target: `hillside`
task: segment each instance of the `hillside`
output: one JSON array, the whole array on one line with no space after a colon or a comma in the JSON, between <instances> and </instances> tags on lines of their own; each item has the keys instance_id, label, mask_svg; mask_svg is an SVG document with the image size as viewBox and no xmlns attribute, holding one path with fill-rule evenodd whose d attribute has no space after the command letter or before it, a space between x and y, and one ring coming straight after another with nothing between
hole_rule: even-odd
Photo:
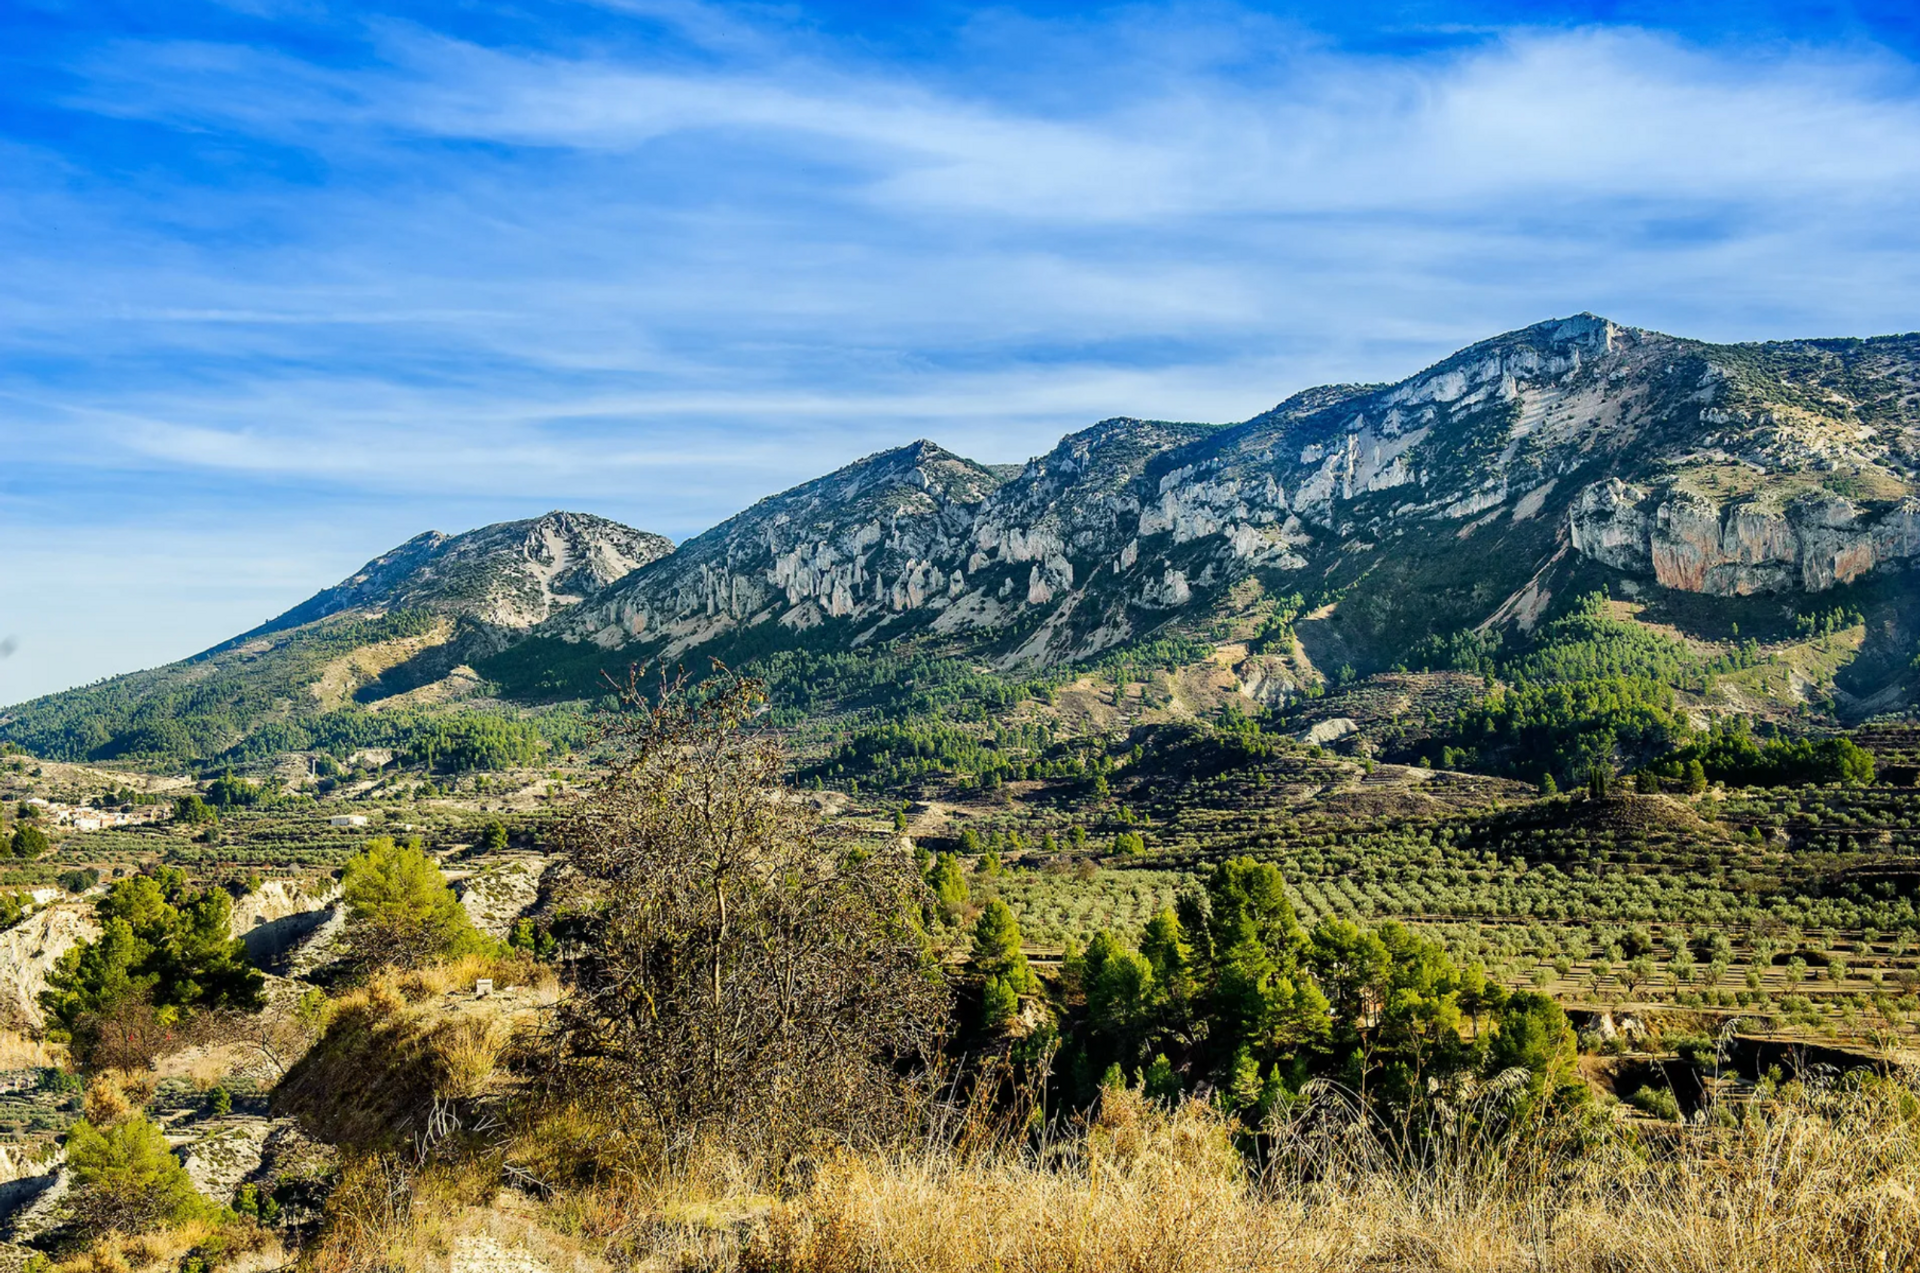
<instances>
[{"instance_id":1,"label":"hillside","mask_svg":"<svg viewBox=\"0 0 1920 1273\"><path fill-rule=\"evenodd\" d=\"M1712 597L1813 594L1904 571L1920 545L1913 484L1920 445L1920 337L1716 347L1580 315L1492 338L1395 385L1312 389L1245 423L1219 428L1113 419L1069 437L1007 481L927 444L884 454L759 505L536 631L538 639L621 650L621 661L721 645L770 624L756 647L829 624L840 648L922 634L1007 669L1055 667L1181 624L1195 626L1285 593L1338 604L1300 632L1314 659L1381 671L1424 636L1492 624L1527 629L1576 578L1617 579ZM821 514L826 483L858 488Z\"/></svg>"},{"instance_id":2,"label":"hillside","mask_svg":"<svg viewBox=\"0 0 1920 1273\"><path fill-rule=\"evenodd\" d=\"M352 576L236 639L235 643L342 614L417 609L467 618L504 632L519 633L598 592L632 571L674 551L670 540L593 515L557 511L540 518L491 525L454 537L430 530L369 562Z\"/></svg>"},{"instance_id":3,"label":"hillside","mask_svg":"<svg viewBox=\"0 0 1920 1273\"><path fill-rule=\"evenodd\" d=\"M56 831L47 855L0 870L0 936L19 956L0 1044L16 1059L0 1103L0 1255L54 1271L397 1266L544 1270L1194 1267L1517 1268L1657 1267L1677 1247L1700 1269L1833 1270L1865 1248L1916 1251L1913 1051L1920 1014L1913 723L1856 732L1880 769L1843 782L1720 768L1705 789L1665 778L1624 792L1541 795L1525 782L1344 756L1244 721L1143 726L998 785L906 802L797 790L765 800L780 763L757 728L731 736L718 803L683 735L654 745L659 772L636 800L608 787L621 758L603 752L441 784L392 770L248 803L227 779L128 786L122 771L0 757L0 807ZM105 1209L102 1194L131 1169L100 1151L144 1135L158 1180L180 1171L168 1210ZM84 828L77 815L197 789L221 806L218 822L171 817ZM209 1003L199 970L243 954L269 974L254 1005ZM1369 691L1414 703L1479 685L1476 676L1399 673ZM724 1148L716 1160L660 1150L659 1127L701 1129ZM140 938L116 964L87 955L137 902ZM901 1020L938 1028L943 1051L906 1053L879 1033ZM642 1048L569 1028L594 1012L648 1031ZM712 1105L682 1113L680 1066L725 1083ZM613 808L623 817L598 868L579 829ZM727 923L656 923L658 913L707 915L717 861ZM39 997L81 970L99 1009ZM756 1120L798 1111L792 1140L766 1142ZM451 919L437 945L415 944L420 912ZM158 993L180 1029L142 1032ZM712 1065L713 1046L744 1034L743 1061ZM786 850L813 873L763 870L769 854ZM1616 621L1604 605L1569 617L1589 631ZM780 810L766 820L709 816L716 807ZM186 966L155 989L129 976ZM807 1048L759 1046L807 1031Z\"/></svg>"},{"instance_id":4,"label":"hillside","mask_svg":"<svg viewBox=\"0 0 1920 1273\"><path fill-rule=\"evenodd\" d=\"M1673 646L1648 675L1676 699L1659 709L1700 723L1728 711L1784 722L1824 713L1855 721L1909 704L1920 612L1910 572L1920 548L1920 336L1716 345L1625 327L1586 313L1484 340L1396 384L1312 388L1243 423L1221 426L1113 418L1072 435L1018 469L977 464L926 441L882 452L760 502L680 546L575 513L409 542L265 626L185 663L21 706L0 720L0 737L64 758L264 755L269 724L345 711L411 709L489 688L509 704L536 705L596 699L608 675L664 659L702 673L713 658L767 672L815 725L835 712L900 721L926 705L905 687L938 681L943 701L970 695L992 713L1048 684L1055 731L1138 719L1119 681L1104 703L1075 673L1117 662L1142 687L1155 669L1180 676L1138 703L1178 718L1238 706L1310 713L1318 696L1410 670L1522 674L1542 626L1601 589L1633 605L1613 618ZM319 745L321 734L294 729L284 746Z\"/></svg>"},{"instance_id":5,"label":"hillside","mask_svg":"<svg viewBox=\"0 0 1920 1273\"><path fill-rule=\"evenodd\" d=\"M432 707L476 694L483 686L468 664L509 647L537 623L602 591L635 568L672 552L671 541L592 515L556 512L540 518L497 524L454 536L428 531L368 563L353 575L255 629L186 660L15 706L0 716L0 736L38 754L62 759L131 760L174 765L220 757L252 761L307 747L407 746Z\"/></svg>"}]
</instances>

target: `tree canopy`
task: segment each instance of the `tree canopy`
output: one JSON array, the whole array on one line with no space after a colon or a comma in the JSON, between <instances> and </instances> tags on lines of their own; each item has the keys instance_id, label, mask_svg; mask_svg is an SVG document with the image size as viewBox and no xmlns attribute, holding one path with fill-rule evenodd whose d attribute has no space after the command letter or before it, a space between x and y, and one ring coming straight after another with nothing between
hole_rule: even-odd
<instances>
[{"instance_id":1,"label":"tree canopy","mask_svg":"<svg viewBox=\"0 0 1920 1273\"><path fill-rule=\"evenodd\" d=\"M135 1234L213 1213L215 1208L196 1192L184 1167L175 1157L160 1127L143 1116L134 1115L100 1128L83 1119L69 1130L65 1145L66 1161L72 1184L71 1206L77 1226L86 1233L121 1232Z\"/></svg>"},{"instance_id":2,"label":"tree canopy","mask_svg":"<svg viewBox=\"0 0 1920 1273\"><path fill-rule=\"evenodd\" d=\"M1281 873L1270 863L1243 858L1217 863L1201 891L1151 919L1134 947L1110 932L1097 932L1084 951L1070 950L1064 964L1066 1077L1076 1099L1086 1099L1115 1072L1143 1076L1151 1068L1156 1092L1167 1095L1207 1082L1227 1104L1258 1119L1316 1074L1339 1078L1364 1098L1404 1103L1451 1076L1523 1070L1534 1093L1558 1090L1569 1082L1574 1038L1560 1009L1538 994L1508 996L1476 966L1458 967L1439 943L1391 920L1371 928L1333 917L1304 929L1294 914Z\"/></svg>"},{"instance_id":3,"label":"tree canopy","mask_svg":"<svg viewBox=\"0 0 1920 1273\"><path fill-rule=\"evenodd\" d=\"M232 1008L253 1012L259 1008L264 977L247 963L243 943L230 936L231 898L223 888L194 889L178 868L162 867L117 881L94 905L101 933L97 940L80 942L63 954L51 971L41 1001L56 1030L79 1042L93 1025L129 1004L145 1004L177 1014L197 1009Z\"/></svg>"},{"instance_id":4,"label":"tree canopy","mask_svg":"<svg viewBox=\"0 0 1920 1273\"><path fill-rule=\"evenodd\" d=\"M353 925L352 943L357 959L364 964L410 967L488 949L492 943L478 931L434 860L414 841L399 844L390 837L376 837L344 865L341 890Z\"/></svg>"}]
</instances>

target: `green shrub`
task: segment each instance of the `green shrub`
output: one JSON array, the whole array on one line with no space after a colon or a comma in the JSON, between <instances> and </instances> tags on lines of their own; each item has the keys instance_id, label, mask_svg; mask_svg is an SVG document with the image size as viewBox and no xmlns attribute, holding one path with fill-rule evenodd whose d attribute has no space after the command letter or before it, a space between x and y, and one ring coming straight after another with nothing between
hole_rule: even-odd
<instances>
[{"instance_id":1,"label":"green shrub","mask_svg":"<svg viewBox=\"0 0 1920 1273\"><path fill-rule=\"evenodd\" d=\"M985 1030L992 1031L1002 1028L1014 1019L1019 1009L1019 994L1005 979L995 976L988 978L984 985L982 1003L982 1025Z\"/></svg>"},{"instance_id":2,"label":"green shrub","mask_svg":"<svg viewBox=\"0 0 1920 1273\"><path fill-rule=\"evenodd\" d=\"M66 1143L67 1164L72 1184L72 1207L77 1228L90 1235L114 1231L132 1234L213 1214L214 1208L195 1191L183 1166L174 1156L159 1126L137 1114L101 1129L82 1119L69 1131Z\"/></svg>"},{"instance_id":3,"label":"green shrub","mask_svg":"<svg viewBox=\"0 0 1920 1273\"><path fill-rule=\"evenodd\" d=\"M369 840L364 850L348 861L342 872L342 894L354 925L351 940L356 957L365 964L416 967L441 959L486 951L493 945L475 926L432 858L415 841L400 845L388 836Z\"/></svg>"},{"instance_id":4,"label":"green shrub","mask_svg":"<svg viewBox=\"0 0 1920 1273\"><path fill-rule=\"evenodd\" d=\"M1642 1112L1654 1117L1673 1122L1681 1122L1681 1113L1676 1097L1667 1088L1648 1085L1637 1090L1627 1098L1629 1103Z\"/></svg>"},{"instance_id":5,"label":"green shrub","mask_svg":"<svg viewBox=\"0 0 1920 1273\"><path fill-rule=\"evenodd\" d=\"M119 881L94 905L102 936L94 941L77 943L57 960L40 999L56 1030L83 1047L86 1021L102 1019L131 1004L148 1004L162 1012L196 1008L258 1010L264 977L246 962L244 944L230 936L231 899L223 888L192 889L178 868L164 867Z\"/></svg>"},{"instance_id":6,"label":"green shrub","mask_svg":"<svg viewBox=\"0 0 1920 1273\"><path fill-rule=\"evenodd\" d=\"M21 824L16 828L9 845L12 857L23 859L37 859L50 851L52 846L50 838L39 827L28 824Z\"/></svg>"}]
</instances>

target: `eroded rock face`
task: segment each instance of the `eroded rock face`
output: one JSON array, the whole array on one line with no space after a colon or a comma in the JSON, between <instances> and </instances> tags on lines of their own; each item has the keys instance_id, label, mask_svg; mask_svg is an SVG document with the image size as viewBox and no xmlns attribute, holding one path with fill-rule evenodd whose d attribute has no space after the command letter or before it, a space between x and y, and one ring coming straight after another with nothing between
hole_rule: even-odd
<instances>
[{"instance_id":1,"label":"eroded rock face","mask_svg":"<svg viewBox=\"0 0 1920 1273\"><path fill-rule=\"evenodd\" d=\"M527 854L477 863L473 873L456 878L453 882L462 904L476 928L492 937L503 939L509 935L514 922L536 904L539 898L541 882L552 860L541 856Z\"/></svg>"},{"instance_id":2,"label":"eroded rock face","mask_svg":"<svg viewBox=\"0 0 1920 1273\"><path fill-rule=\"evenodd\" d=\"M71 1177L65 1166L63 1156L61 1162L50 1172L43 1175L23 1177L0 1187L0 1226L7 1239L15 1243L28 1243L43 1237L61 1224L67 1211L66 1198L71 1189Z\"/></svg>"},{"instance_id":3,"label":"eroded rock face","mask_svg":"<svg viewBox=\"0 0 1920 1273\"><path fill-rule=\"evenodd\" d=\"M1837 495L1810 495L1775 508L1754 500L1720 505L1698 495L1672 489L1656 490L1611 478L1583 489L1570 512L1569 525L1574 548L1597 561L1624 570L1651 574L1659 584L1678 590L1729 596L1800 589L1814 593L1852 581L1874 569L1920 555L1920 521L1910 505L1874 517Z\"/></svg>"},{"instance_id":4,"label":"eroded rock face","mask_svg":"<svg viewBox=\"0 0 1920 1273\"><path fill-rule=\"evenodd\" d=\"M843 622L855 647L926 627L943 638L976 640L1001 667L1047 665L1088 657L1207 605L1252 575L1270 592L1288 590L1284 575L1300 571L1302 588L1336 556L1439 544L1468 558L1488 550L1482 528L1519 526L1529 559L1498 561L1505 589L1468 622L1534 614L1551 591L1535 586L1531 607L1507 595L1572 550L1675 588L1731 594L1788 588L1823 589L1915 554L1913 515L1886 513L1887 493L1906 490L1905 458L1920 452L1920 340L1805 342L1755 360L1747 347L1706 345L1576 315L1483 341L1394 386L1331 386L1306 391L1241 424L1219 427L1116 418L1071 435L1015 472L986 469L924 442L880 454L765 501L542 627L542 634L671 657L754 624L778 622L799 630ZM1752 470L1761 486L1820 489L1816 474L1845 469L1881 502L1857 505L1837 496L1714 503L1644 476L1715 465ZM1840 361L1870 393L1857 402L1805 388Z\"/></svg>"},{"instance_id":5,"label":"eroded rock face","mask_svg":"<svg viewBox=\"0 0 1920 1273\"><path fill-rule=\"evenodd\" d=\"M337 883L319 884L290 880L266 880L251 892L232 901L229 924L230 934L244 943L248 960L257 967L271 971L284 970L295 955L334 915L340 897Z\"/></svg>"},{"instance_id":6,"label":"eroded rock face","mask_svg":"<svg viewBox=\"0 0 1920 1273\"><path fill-rule=\"evenodd\" d=\"M274 1124L267 1118L235 1114L195 1126L176 1148L193 1187L203 1196L221 1205L230 1205L241 1183L256 1173L261 1167L266 1143Z\"/></svg>"},{"instance_id":7,"label":"eroded rock face","mask_svg":"<svg viewBox=\"0 0 1920 1273\"><path fill-rule=\"evenodd\" d=\"M266 880L251 892L233 901L230 916L230 931L234 937L243 937L258 926L305 914L323 911L338 895L337 884L311 891L299 881L283 880Z\"/></svg>"},{"instance_id":8,"label":"eroded rock face","mask_svg":"<svg viewBox=\"0 0 1920 1273\"><path fill-rule=\"evenodd\" d=\"M662 645L668 657L746 625L774 621L801 630L831 619L870 621L917 609L942 606L966 590L966 562L976 508L1004 479L992 471L924 442L870 457L826 477L774 496L689 542L654 569L638 572L552 624L551 632L568 640L590 639L608 648L637 641Z\"/></svg>"},{"instance_id":9,"label":"eroded rock face","mask_svg":"<svg viewBox=\"0 0 1920 1273\"><path fill-rule=\"evenodd\" d=\"M28 917L0 934L0 1011L21 1024L36 1029L45 1019L37 998L46 988L46 977L59 958L78 942L95 940L99 934L91 901L74 900L56 903Z\"/></svg>"},{"instance_id":10,"label":"eroded rock face","mask_svg":"<svg viewBox=\"0 0 1920 1273\"><path fill-rule=\"evenodd\" d=\"M597 593L634 570L673 552L673 545L663 537L588 514L557 511L538 518L492 525L459 535L426 532L366 564L350 578L318 594L257 630L265 634L341 613L415 608L466 616L506 632L524 631L559 611Z\"/></svg>"}]
</instances>

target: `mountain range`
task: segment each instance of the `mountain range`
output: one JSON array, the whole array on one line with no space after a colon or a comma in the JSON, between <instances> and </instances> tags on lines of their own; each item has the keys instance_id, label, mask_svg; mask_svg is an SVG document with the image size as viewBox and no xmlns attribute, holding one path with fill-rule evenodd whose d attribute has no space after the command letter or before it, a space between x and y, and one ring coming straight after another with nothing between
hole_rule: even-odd
<instances>
[{"instance_id":1,"label":"mountain range","mask_svg":"<svg viewBox=\"0 0 1920 1273\"><path fill-rule=\"evenodd\" d=\"M1862 613L1867 633L1837 692L1861 712L1904 704L1917 625L1913 568L1920 554L1920 336L1715 345L1627 327L1585 313L1484 340L1397 384L1314 387L1238 425L1108 419L1067 437L1022 467L978 464L925 440L883 452L764 500L680 545L600 518L564 512L452 536L422 534L265 625L186 661L13 707L0 716L0 735L40 753L76 757L221 755L272 722L338 711L430 711L456 700L528 704L593 696L606 670L656 660L747 659L779 649L939 651L1009 676L1053 671L1172 634L1232 643L1239 682L1263 702L1283 702L1341 670L1356 678L1385 672L1451 634L1501 632L1517 643L1576 594L1600 587L1645 600L1675 630L1709 636L1844 602Z\"/></svg>"}]
</instances>

